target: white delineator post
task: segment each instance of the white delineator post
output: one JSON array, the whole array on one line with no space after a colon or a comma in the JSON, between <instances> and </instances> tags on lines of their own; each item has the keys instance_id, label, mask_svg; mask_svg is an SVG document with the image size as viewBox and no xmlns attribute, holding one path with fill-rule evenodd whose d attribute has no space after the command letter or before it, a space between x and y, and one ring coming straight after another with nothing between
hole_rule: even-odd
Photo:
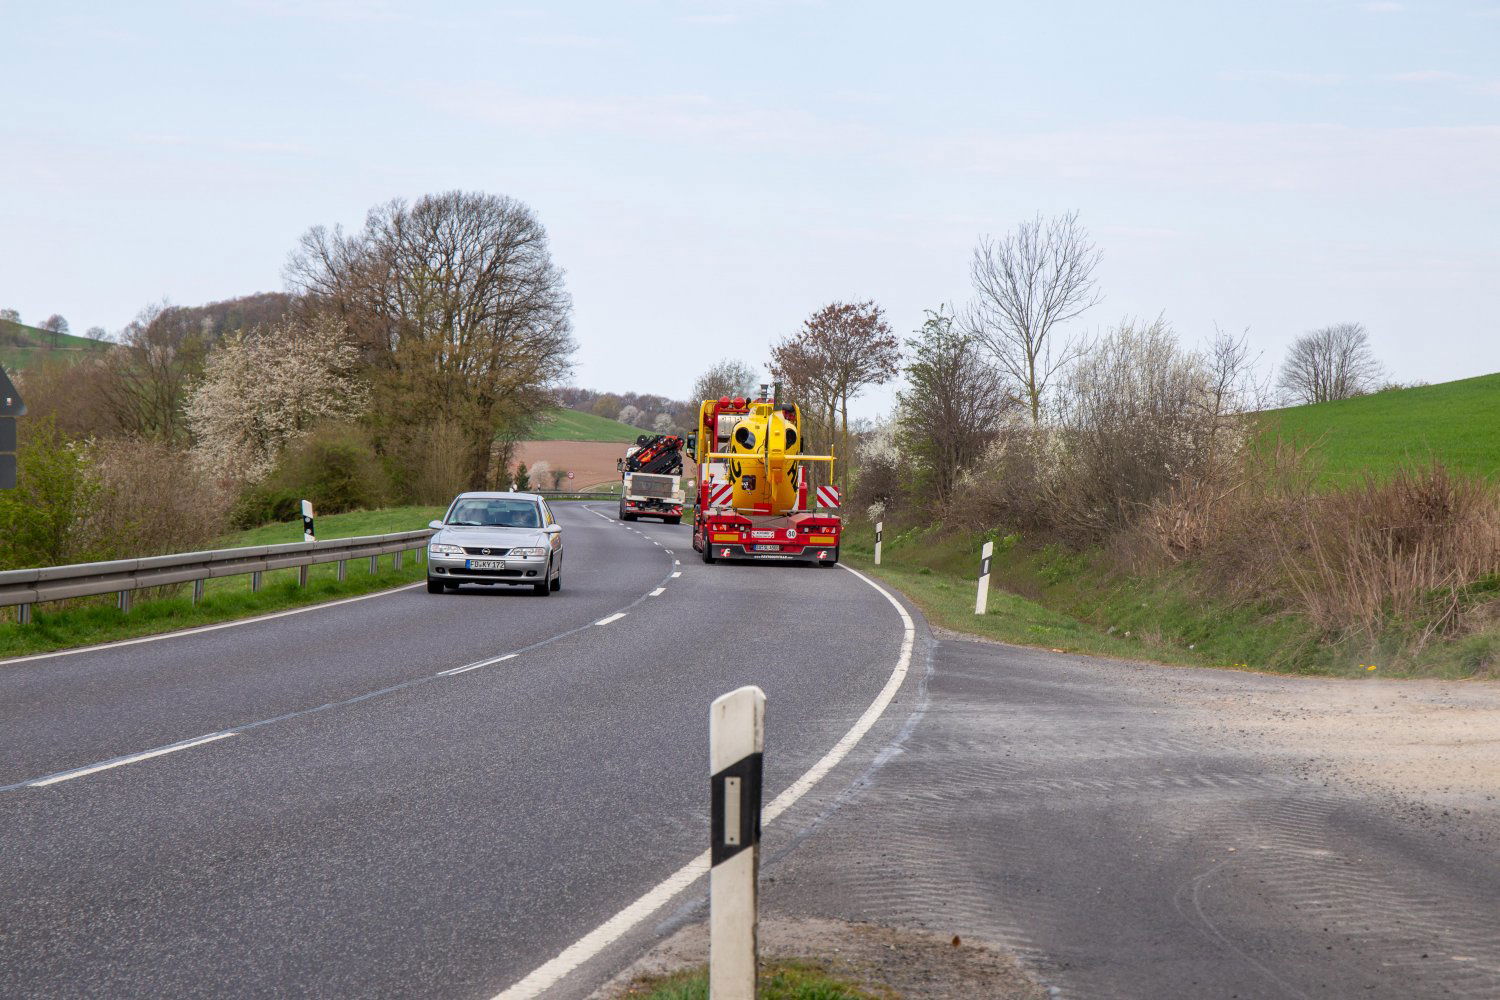
<instances>
[{"instance_id":1,"label":"white delineator post","mask_svg":"<svg viewBox=\"0 0 1500 1000\"><path fill-rule=\"evenodd\" d=\"M757 937L758 875L765 695L759 687L746 686L715 699L710 710L711 822L710 925L710 1000L756 1000L758 957Z\"/></svg>"},{"instance_id":2,"label":"white delineator post","mask_svg":"<svg viewBox=\"0 0 1500 1000\"><path fill-rule=\"evenodd\" d=\"M988 541L983 544L975 614L982 615L986 614L993 550L993 542Z\"/></svg>"},{"instance_id":3,"label":"white delineator post","mask_svg":"<svg viewBox=\"0 0 1500 1000\"><path fill-rule=\"evenodd\" d=\"M304 499L300 502L304 531L304 542L315 542L314 517L314 509L310 501Z\"/></svg>"},{"instance_id":4,"label":"white delineator post","mask_svg":"<svg viewBox=\"0 0 1500 1000\"><path fill-rule=\"evenodd\" d=\"M880 565L882 560L883 521L876 523L875 530L874 561L874 565Z\"/></svg>"}]
</instances>

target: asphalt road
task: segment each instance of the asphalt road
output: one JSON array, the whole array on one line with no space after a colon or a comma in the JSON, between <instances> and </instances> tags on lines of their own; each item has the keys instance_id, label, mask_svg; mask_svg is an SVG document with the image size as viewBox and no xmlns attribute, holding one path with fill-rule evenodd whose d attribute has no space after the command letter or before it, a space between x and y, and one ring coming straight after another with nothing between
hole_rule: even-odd
<instances>
[{"instance_id":1,"label":"asphalt road","mask_svg":"<svg viewBox=\"0 0 1500 1000\"><path fill-rule=\"evenodd\" d=\"M925 698L896 754L867 776L836 816L769 861L764 905L773 913L905 925L1000 944L1063 998L1381 998L1500 998L1500 810L1478 797L1465 807L1422 807L1371 782L1340 777L1302 747L1263 737L1236 717L1235 707L1266 691L1295 687L1302 679L1225 671L1166 668L951 639L926 643L930 666Z\"/></svg>"},{"instance_id":2,"label":"asphalt road","mask_svg":"<svg viewBox=\"0 0 1500 1000\"><path fill-rule=\"evenodd\" d=\"M0 667L0 996L190 997L201 996L491 997L640 895L706 846L706 717L711 698L748 682L768 693L767 800L790 783L843 736L888 680L904 634L901 618L881 594L847 571L787 566L704 566L690 549L687 526L622 525L581 506L557 504L566 544L563 592L544 598L516 589L431 596L415 588L259 623ZM70 772L210 735L213 741L73 777Z\"/></svg>"}]
</instances>

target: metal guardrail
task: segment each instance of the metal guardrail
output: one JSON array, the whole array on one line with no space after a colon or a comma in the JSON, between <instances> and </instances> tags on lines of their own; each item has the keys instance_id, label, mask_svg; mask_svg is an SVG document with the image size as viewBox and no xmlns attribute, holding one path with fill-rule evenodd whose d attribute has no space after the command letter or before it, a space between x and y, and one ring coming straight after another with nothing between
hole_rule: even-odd
<instances>
[{"instance_id":1,"label":"metal guardrail","mask_svg":"<svg viewBox=\"0 0 1500 1000\"><path fill-rule=\"evenodd\" d=\"M339 580L345 579L348 560L368 557L372 573L380 555L394 554L395 568L400 569L403 553L414 549L424 553L432 529L338 539L213 550L131 559L0 572L0 607L18 606L20 623L29 623L33 603L116 593L121 610L129 611L131 594L136 590L192 582L194 603L202 599L206 579L250 574L252 590L259 591L262 572L300 567L299 584L306 586L309 566L339 562Z\"/></svg>"}]
</instances>

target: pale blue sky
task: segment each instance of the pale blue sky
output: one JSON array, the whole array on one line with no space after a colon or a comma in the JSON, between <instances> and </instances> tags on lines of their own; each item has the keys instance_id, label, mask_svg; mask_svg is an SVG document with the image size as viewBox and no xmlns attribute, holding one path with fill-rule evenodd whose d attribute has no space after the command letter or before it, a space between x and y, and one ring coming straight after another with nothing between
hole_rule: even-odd
<instances>
[{"instance_id":1,"label":"pale blue sky","mask_svg":"<svg viewBox=\"0 0 1500 1000\"><path fill-rule=\"evenodd\" d=\"M1244 326L1273 360L1297 332L1334 321L1361 320L1396 377L1437 381L1500 370L1500 0L1465 2L1015 3L617 2L527 5L388 2L0 3L5 63L0 103L0 301L33 322L60 311L75 327L121 327L142 304L165 296L184 305L282 286L281 267L298 234L314 223L357 225L373 203L452 187L502 192L529 202L547 226L575 299L580 385L685 395L696 371L723 354L761 361L770 342L830 299L876 298L899 331L914 329L924 308L967 297L966 263L974 241L1034 213L1077 209L1103 249L1102 304L1081 321L1088 329L1162 311L1187 340ZM881 391L859 407L869 415L889 405Z\"/></svg>"}]
</instances>

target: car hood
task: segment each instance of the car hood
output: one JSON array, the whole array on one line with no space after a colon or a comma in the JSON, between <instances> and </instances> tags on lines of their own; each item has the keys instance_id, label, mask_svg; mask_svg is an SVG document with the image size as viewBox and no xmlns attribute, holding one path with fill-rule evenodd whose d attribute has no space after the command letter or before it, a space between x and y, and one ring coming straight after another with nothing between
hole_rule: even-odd
<instances>
[{"instance_id":1,"label":"car hood","mask_svg":"<svg viewBox=\"0 0 1500 1000\"><path fill-rule=\"evenodd\" d=\"M523 546L546 546L550 544L549 537L545 532L530 528L450 526L444 526L431 541L468 547L485 547L508 548Z\"/></svg>"}]
</instances>

